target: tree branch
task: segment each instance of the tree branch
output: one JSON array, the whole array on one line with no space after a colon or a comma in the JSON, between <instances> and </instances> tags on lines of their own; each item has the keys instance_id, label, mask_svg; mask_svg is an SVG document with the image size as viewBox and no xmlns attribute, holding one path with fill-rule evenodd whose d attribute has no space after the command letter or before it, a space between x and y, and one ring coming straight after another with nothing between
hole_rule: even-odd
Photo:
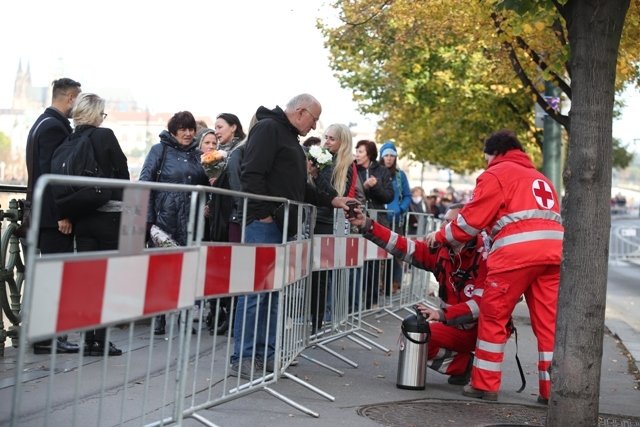
<instances>
[{"instance_id":1,"label":"tree branch","mask_svg":"<svg viewBox=\"0 0 640 427\"><path fill-rule=\"evenodd\" d=\"M569 117L561 114L552 108L542 94L537 89L526 73L522 66L512 45L508 41L502 42L503 47L507 52L514 71L525 87L529 88L535 97L536 101L550 117L559 123L568 131L570 122ZM492 12L491 16L499 36L505 33L500 26L500 22L496 14Z\"/></svg>"},{"instance_id":2,"label":"tree branch","mask_svg":"<svg viewBox=\"0 0 640 427\"><path fill-rule=\"evenodd\" d=\"M344 24L352 26L357 26L364 25L370 22L378 16L383 12L384 8L393 2L393 0L385 0L380 6L378 11L374 13L373 14L362 21L358 22L350 22L345 19L341 19Z\"/></svg>"},{"instance_id":3,"label":"tree branch","mask_svg":"<svg viewBox=\"0 0 640 427\"><path fill-rule=\"evenodd\" d=\"M547 70L549 68L547 63L540 56L537 52L530 47L522 37L516 36L516 41L519 47L524 51L529 54L535 64L543 71ZM561 90L566 94L569 99L571 99L571 87L558 75L552 71L550 73Z\"/></svg>"}]
</instances>

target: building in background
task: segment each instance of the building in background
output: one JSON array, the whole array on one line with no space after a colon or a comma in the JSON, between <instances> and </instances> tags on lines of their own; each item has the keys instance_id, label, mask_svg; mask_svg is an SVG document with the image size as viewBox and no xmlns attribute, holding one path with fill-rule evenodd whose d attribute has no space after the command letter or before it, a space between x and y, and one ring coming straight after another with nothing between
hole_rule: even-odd
<instances>
[{"instance_id":1,"label":"building in background","mask_svg":"<svg viewBox=\"0 0 640 427\"><path fill-rule=\"evenodd\" d=\"M169 118L176 112L150 112L149 109L140 107L130 88L93 88L83 87L84 91L95 92L106 100L105 111L108 115L104 126L112 129L117 137L124 152L127 156L132 179L136 179L146 154L151 146L159 141L159 133L165 129ZM36 119L51 102L51 86L37 87L32 84L30 67L28 63L24 67L20 60L15 79L13 97L10 109L0 109L0 131L6 135L12 143L9 157L0 159L0 182L15 184L26 184L26 167L25 160L26 142L29 130ZM214 118L210 117L196 116L196 120L204 120L209 126L213 126ZM52 81L58 77L51 77Z\"/></svg>"}]
</instances>

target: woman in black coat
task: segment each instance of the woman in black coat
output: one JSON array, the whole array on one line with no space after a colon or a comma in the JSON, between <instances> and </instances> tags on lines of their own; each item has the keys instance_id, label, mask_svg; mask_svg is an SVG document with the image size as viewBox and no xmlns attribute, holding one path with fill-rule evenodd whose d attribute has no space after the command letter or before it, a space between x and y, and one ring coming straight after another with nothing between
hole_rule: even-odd
<instances>
[{"instance_id":1,"label":"woman in black coat","mask_svg":"<svg viewBox=\"0 0 640 427\"><path fill-rule=\"evenodd\" d=\"M168 122L168 130L160 132L160 142L152 147L145 160L139 177L140 181L154 181L164 183L199 185L208 186L209 180L201 163L201 153L198 147L198 142L194 139L196 127L195 117L188 111L175 113ZM152 191L147 214L147 230L155 225L165 232L179 245L186 245L187 241L191 193L184 191ZM165 334L165 318L163 314L156 319L155 333L159 335Z\"/></svg>"},{"instance_id":2,"label":"woman in black coat","mask_svg":"<svg viewBox=\"0 0 640 427\"><path fill-rule=\"evenodd\" d=\"M160 142L152 147L145 160L139 177L139 181L154 181L165 183L200 185L209 186L209 180L201 164L198 143L194 138L196 126L194 117L189 111L177 112L168 122L168 129L160 133ZM147 216L147 226L155 225L168 234L179 245L187 245L187 228L190 209L190 193L183 191L152 191Z\"/></svg>"},{"instance_id":3,"label":"woman in black coat","mask_svg":"<svg viewBox=\"0 0 640 427\"><path fill-rule=\"evenodd\" d=\"M384 210L387 203L391 202L394 198L394 191L392 183L392 178L387 168L377 163L376 159L378 154L376 145L373 141L361 140L356 145L356 159L358 174L363 185L367 210ZM364 285L365 291L365 309L375 308L378 303L379 283L381 262L377 260L372 261L365 261L365 281ZM377 221L389 227L390 223L386 214L380 213L376 216Z\"/></svg>"},{"instance_id":4,"label":"woman in black coat","mask_svg":"<svg viewBox=\"0 0 640 427\"><path fill-rule=\"evenodd\" d=\"M127 180L130 178L127 163L127 159L120 146L116 137L111 129L99 127L107 116L104 112L105 100L96 95L88 93L81 93L78 97L72 112L72 116L75 126L75 130L69 137L71 141L78 139L85 134L89 133L89 141L92 145L94 150L94 156L105 177ZM75 234L77 252L117 249L122 208L122 190L114 189L111 193L111 200L94 211L77 216L72 217ZM106 337L105 328L85 332L85 355L98 356L103 356ZM122 351L112 343L108 342L108 354L112 356L121 355Z\"/></svg>"}]
</instances>

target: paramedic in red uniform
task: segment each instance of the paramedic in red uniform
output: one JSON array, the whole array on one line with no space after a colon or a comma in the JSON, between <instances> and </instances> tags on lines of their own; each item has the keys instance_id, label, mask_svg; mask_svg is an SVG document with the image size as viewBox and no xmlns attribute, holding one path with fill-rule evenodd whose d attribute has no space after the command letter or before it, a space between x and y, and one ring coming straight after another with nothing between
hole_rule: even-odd
<instances>
[{"instance_id":1,"label":"paramedic in red uniform","mask_svg":"<svg viewBox=\"0 0 640 427\"><path fill-rule=\"evenodd\" d=\"M430 322L431 337L429 341L427 366L443 374L450 375L448 383L462 386L469 382L477 333L477 322L486 272L486 254L481 235L470 238L463 248L456 251L446 243L437 249L431 248L424 242L410 240L392 231L358 212L357 218L351 219L352 224L358 226L366 238L403 260L419 268L433 272L439 284L439 295L442 301L441 309L435 309L419 304L420 309ZM443 219L443 225L455 219L464 204L456 204L450 206Z\"/></svg>"},{"instance_id":2,"label":"paramedic in red uniform","mask_svg":"<svg viewBox=\"0 0 640 427\"><path fill-rule=\"evenodd\" d=\"M559 201L555 190L547 178L537 171L514 133L506 129L493 134L485 141L484 154L488 164L487 169L479 176L471 199L459 213L455 220L442 229L427 236L428 244L446 243L456 246L485 230L492 240L487 261L488 269L480 311L476 349L470 384L463 389L463 395L488 400L497 400L501 381L501 367L504 349L508 336L506 325L520 296L524 294L530 313L532 329L537 339L539 356L538 360L539 388L538 403L548 403L551 385L548 371L552 361L556 318L556 311L564 230L559 212Z\"/></svg>"}]
</instances>

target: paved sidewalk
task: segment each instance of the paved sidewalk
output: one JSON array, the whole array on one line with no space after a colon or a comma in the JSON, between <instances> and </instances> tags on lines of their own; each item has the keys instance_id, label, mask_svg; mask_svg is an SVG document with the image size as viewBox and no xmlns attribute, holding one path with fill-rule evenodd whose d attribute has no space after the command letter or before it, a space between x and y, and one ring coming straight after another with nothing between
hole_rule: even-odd
<instances>
[{"instance_id":1,"label":"paved sidewalk","mask_svg":"<svg viewBox=\"0 0 640 427\"><path fill-rule=\"evenodd\" d=\"M543 418L546 414L546 407L535 402L538 394L537 369L537 351L525 304L519 304L515 314L518 331L518 353L526 375L527 387L522 393L515 392L521 384L515 360L515 343L512 338L507 346L503 368L503 383L498 403L487 403L460 395L461 387L447 384L447 377L430 370L427 374L427 388L423 391L400 390L396 386L397 353L396 348L400 321L389 316L376 320L372 318L367 319L384 331L376 341L392 350L386 354L377 349L367 350L348 339L343 339L328 346L360 364L356 370L320 349L311 349L304 353L346 372L341 377L302 358L296 367L287 370L336 397L335 402L330 402L289 380L282 379L273 387L277 391L320 414L320 418L311 418L262 391L199 413L219 426L373 426L377 425L414 426L464 425L468 427L520 423L531 425L544 425ZM629 369L629 362L617 340L608 333L604 338L601 387L600 413L604 415L602 425L640 426L640 396L639 383ZM200 425L190 419L185 425ZM608 418L606 414L622 416Z\"/></svg>"},{"instance_id":2,"label":"paved sidewalk","mask_svg":"<svg viewBox=\"0 0 640 427\"><path fill-rule=\"evenodd\" d=\"M320 414L320 418L313 418L284 403L265 391L260 391L197 413L217 426L380 426L486 426L498 424L544 425L546 407L536 403L537 391L537 352L525 304L519 304L515 314L518 331L518 353L526 375L527 387L521 394L515 391L521 386L515 359L515 343L512 338L507 345L503 371L503 382L499 403L487 403L460 395L461 387L447 384L447 377L430 370L427 374L427 386L425 391L400 390L396 387L397 349L400 321L388 315L377 319L372 315L366 319L382 331L374 340L390 349L389 354L375 348L368 350L346 338L330 343L329 347L359 364L354 368L319 348L308 349L304 354L331 365L345 373L340 376L301 357L298 365L286 371L336 397L332 402L288 379L282 378L272 389ZM619 341L610 333L604 336L601 388L600 411L603 416L601 426L640 426L640 393L638 380L630 372L630 364ZM9 349L0 371L0 420L6 417L11 404L11 371L15 365L15 349ZM35 381L30 381L28 397L43 396L46 388L44 356L29 355L25 370ZM109 358L117 378L129 353L133 358L132 367L144 366L148 342L144 326L134 344L121 358ZM141 398L132 390L129 395L130 404L121 416L127 426L141 424L133 407L141 405ZM119 405L107 402L102 426L117 425L121 417ZM23 402L23 409L33 407L34 412L24 425L43 425L38 412L42 410L30 398ZM163 376L153 377L150 386L151 400L162 393ZM73 387L62 382L55 393L72 402ZM101 368L99 359L87 358L84 365L87 372ZM86 411L96 407L96 394L82 400ZM120 345L126 341L126 331L115 330L113 339ZM186 419L183 426L202 426L195 419ZM71 363L63 368L72 372L77 367ZM66 410L64 405L55 408L58 415ZM100 384L85 384L96 389ZM108 393L117 395L117 387ZM159 352L159 359L164 359L164 353Z\"/></svg>"}]
</instances>

